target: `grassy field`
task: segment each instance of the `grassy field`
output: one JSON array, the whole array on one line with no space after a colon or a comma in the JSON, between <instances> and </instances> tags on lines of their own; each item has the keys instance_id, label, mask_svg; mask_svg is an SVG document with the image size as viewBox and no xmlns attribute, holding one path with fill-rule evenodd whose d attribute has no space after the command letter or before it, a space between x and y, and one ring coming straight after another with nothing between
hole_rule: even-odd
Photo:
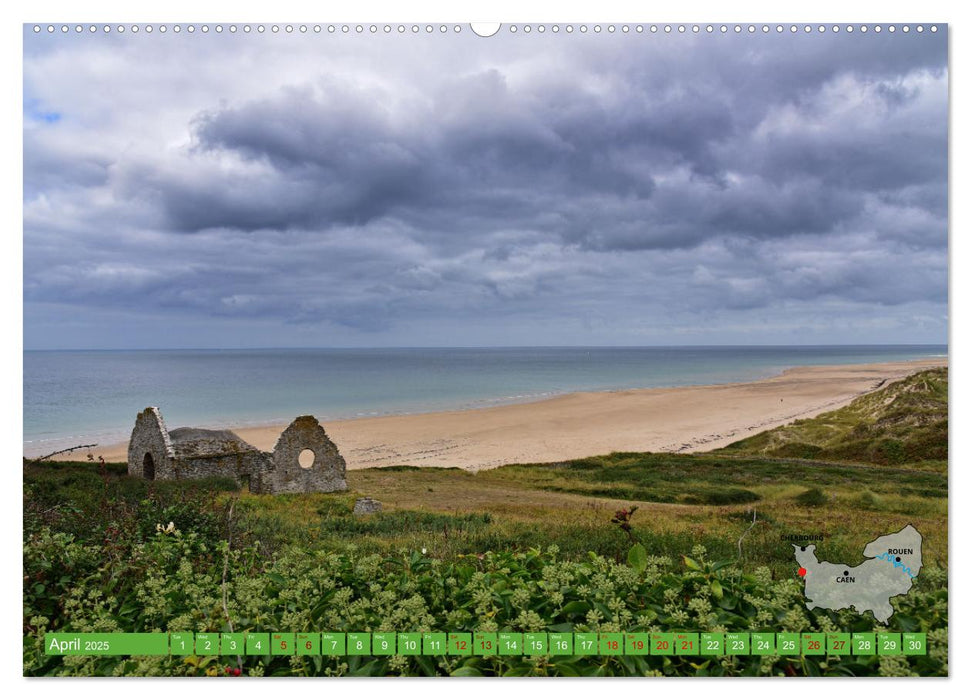
<instances>
[{"instance_id":1,"label":"grassy field","mask_svg":"<svg viewBox=\"0 0 971 700\"><path fill-rule=\"evenodd\" d=\"M675 629L875 629L872 615L805 611L787 534L822 534L819 558L858 565L866 542L911 523L922 533L924 566L915 591L902 600L889 628L947 633L947 379L945 370L930 370L870 393L844 409L763 433L715 452L695 455L620 453L554 464L511 465L479 473L403 466L349 472L346 493L258 496L238 491L230 479L188 483L148 482L126 476L124 466L63 463L25 466L25 632L27 638L52 629L224 629L227 623L261 629L320 629L409 629L567 629ZM625 662L523 662L526 666L457 666L446 659L427 668L416 662L369 661L295 668L270 658L248 668L250 673L351 674L527 673L532 675L585 673L750 674L939 674L946 671L946 641L943 661L837 660L820 665L786 658L699 669L688 664L625 666ZM32 651L25 640L25 673L170 675L209 672L200 659L196 665L51 661ZM311 594L321 577L330 582L349 614L333 618ZM365 517L352 515L354 499L366 495L381 500L385 510ZM196 599L170 587L188 569L201 577ZM376 602L382 597L426 610L404 620ZM634 542L644 546L650 563L631 570L627 560ZM549 609L547 580L566 576L555 589L560 606ZM618 512L636 506L626 531L616 523ZM591 604L613 586L618 603ZM179 535L159 534L157 526L172 521ZM664 591L688 590L682 607ZM496 581L488 596L479 589L484 578ZM521 589L519 605L509 601L513 589ZM54 580L54 572L67 569L72 575ZM562 583L587 576L592 584ZM369 611L355 620L353 605Z\"/></svg>"}]
</instances>

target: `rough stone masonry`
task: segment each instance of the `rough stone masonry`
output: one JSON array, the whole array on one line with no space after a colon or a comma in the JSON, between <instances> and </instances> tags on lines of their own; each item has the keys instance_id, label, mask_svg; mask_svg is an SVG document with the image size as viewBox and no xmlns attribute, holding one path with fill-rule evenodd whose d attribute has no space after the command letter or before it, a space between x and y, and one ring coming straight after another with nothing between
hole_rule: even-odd
<instances>
[{"instance_id":1,"label":"rough stone masonry","mask_svg":"<svg viewBox=\"0 0 971 700\"><path fill-rule=\"evenodd\" d=\"M299 416L283 431L272 452L262 452L229 430L210 430L194 428L180 428L169 431L157 407L148 407L137 415L128 449L128 473L148 479L195 479L218 476L233 478L240 487L247 486L251 492L261 494L347 491L345 460L314 416ZM308 449L314 457L307 467L301 466L300 455Z\"/></svg>"}]
</instances>

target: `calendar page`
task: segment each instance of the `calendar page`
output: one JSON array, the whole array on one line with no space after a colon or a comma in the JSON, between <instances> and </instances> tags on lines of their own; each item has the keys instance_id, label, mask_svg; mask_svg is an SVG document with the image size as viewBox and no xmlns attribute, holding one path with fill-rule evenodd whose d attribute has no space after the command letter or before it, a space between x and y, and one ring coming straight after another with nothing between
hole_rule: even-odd
<instances>
[{"instance_id":1,"label":"calendar page","mask_svg":"<svg viewBox=\"0 0 971 700\"><path fill-rule=\"evenodd\" d=\"M126 23L28 22L23 31L23 675L80 677L445 676L805 677L948 676L948 25L944 23L678 23L206 22Z\"/></svg>"}]
</instances>

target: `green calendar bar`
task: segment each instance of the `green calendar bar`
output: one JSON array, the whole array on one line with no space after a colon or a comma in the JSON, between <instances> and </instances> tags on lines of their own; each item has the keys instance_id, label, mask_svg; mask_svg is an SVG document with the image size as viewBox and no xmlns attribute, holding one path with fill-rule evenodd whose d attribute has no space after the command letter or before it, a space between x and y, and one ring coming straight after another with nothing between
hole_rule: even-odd
<instances>
[{"instance_id":1,"label":"green calendar bar","mask_svg":"<svg viewBox=\"0 0 971 700\"><path fill-rule=\"evenodd\" d=\"M334 632L210 633L173 632L169 633L47 633L44 638L46 655L69 655L278 656L420 656L625 656L770 656L825 656L923 655L927 653L927 632L833 632L829 633L751 632L635 632L628 633L560 632L460 632L456 633L420 632Z\"/></svg>"},{"instance_id":2,"label":"green calendar bar","mask_svg":"<svg viewBox=\"0 0 971 700\"><path fill-rule=\"evenodd\" d=\"M45 653L52 656L75 655L96 655L100 656L119 655L167 655L169 651L169 635L165 633L62 633L47 633L44 639Z\"/></svg>"}]
</instances>

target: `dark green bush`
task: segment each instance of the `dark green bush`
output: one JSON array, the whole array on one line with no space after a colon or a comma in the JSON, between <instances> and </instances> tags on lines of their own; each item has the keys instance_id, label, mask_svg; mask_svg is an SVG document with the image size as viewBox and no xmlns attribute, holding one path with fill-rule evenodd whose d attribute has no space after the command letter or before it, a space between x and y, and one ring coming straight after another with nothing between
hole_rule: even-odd
<instances>
[{"instance_id":1,"label":"dark green bush","mask_svg":"<svg viewBox=\"0 0 971 700\"><path fill-rule=\"evenodd\" d=\"M798 504L811 507L820 506L824 505L829 501L829 497L819 488L813 487L799 494L795 499Z\"/></svg>"},{"instance_id":2,"label":"dark green bush","mask_svg":"<svg viewBox=\"0 0 971 700\"><path fill-rule=\"evenodd\" d=\"M760 496L750 490L739 488L718 489L713 488L709 489L697 489L682 498L683 503L695 505L723 505L751 503L760 500Z\"/></svg>"}]
</instances>

